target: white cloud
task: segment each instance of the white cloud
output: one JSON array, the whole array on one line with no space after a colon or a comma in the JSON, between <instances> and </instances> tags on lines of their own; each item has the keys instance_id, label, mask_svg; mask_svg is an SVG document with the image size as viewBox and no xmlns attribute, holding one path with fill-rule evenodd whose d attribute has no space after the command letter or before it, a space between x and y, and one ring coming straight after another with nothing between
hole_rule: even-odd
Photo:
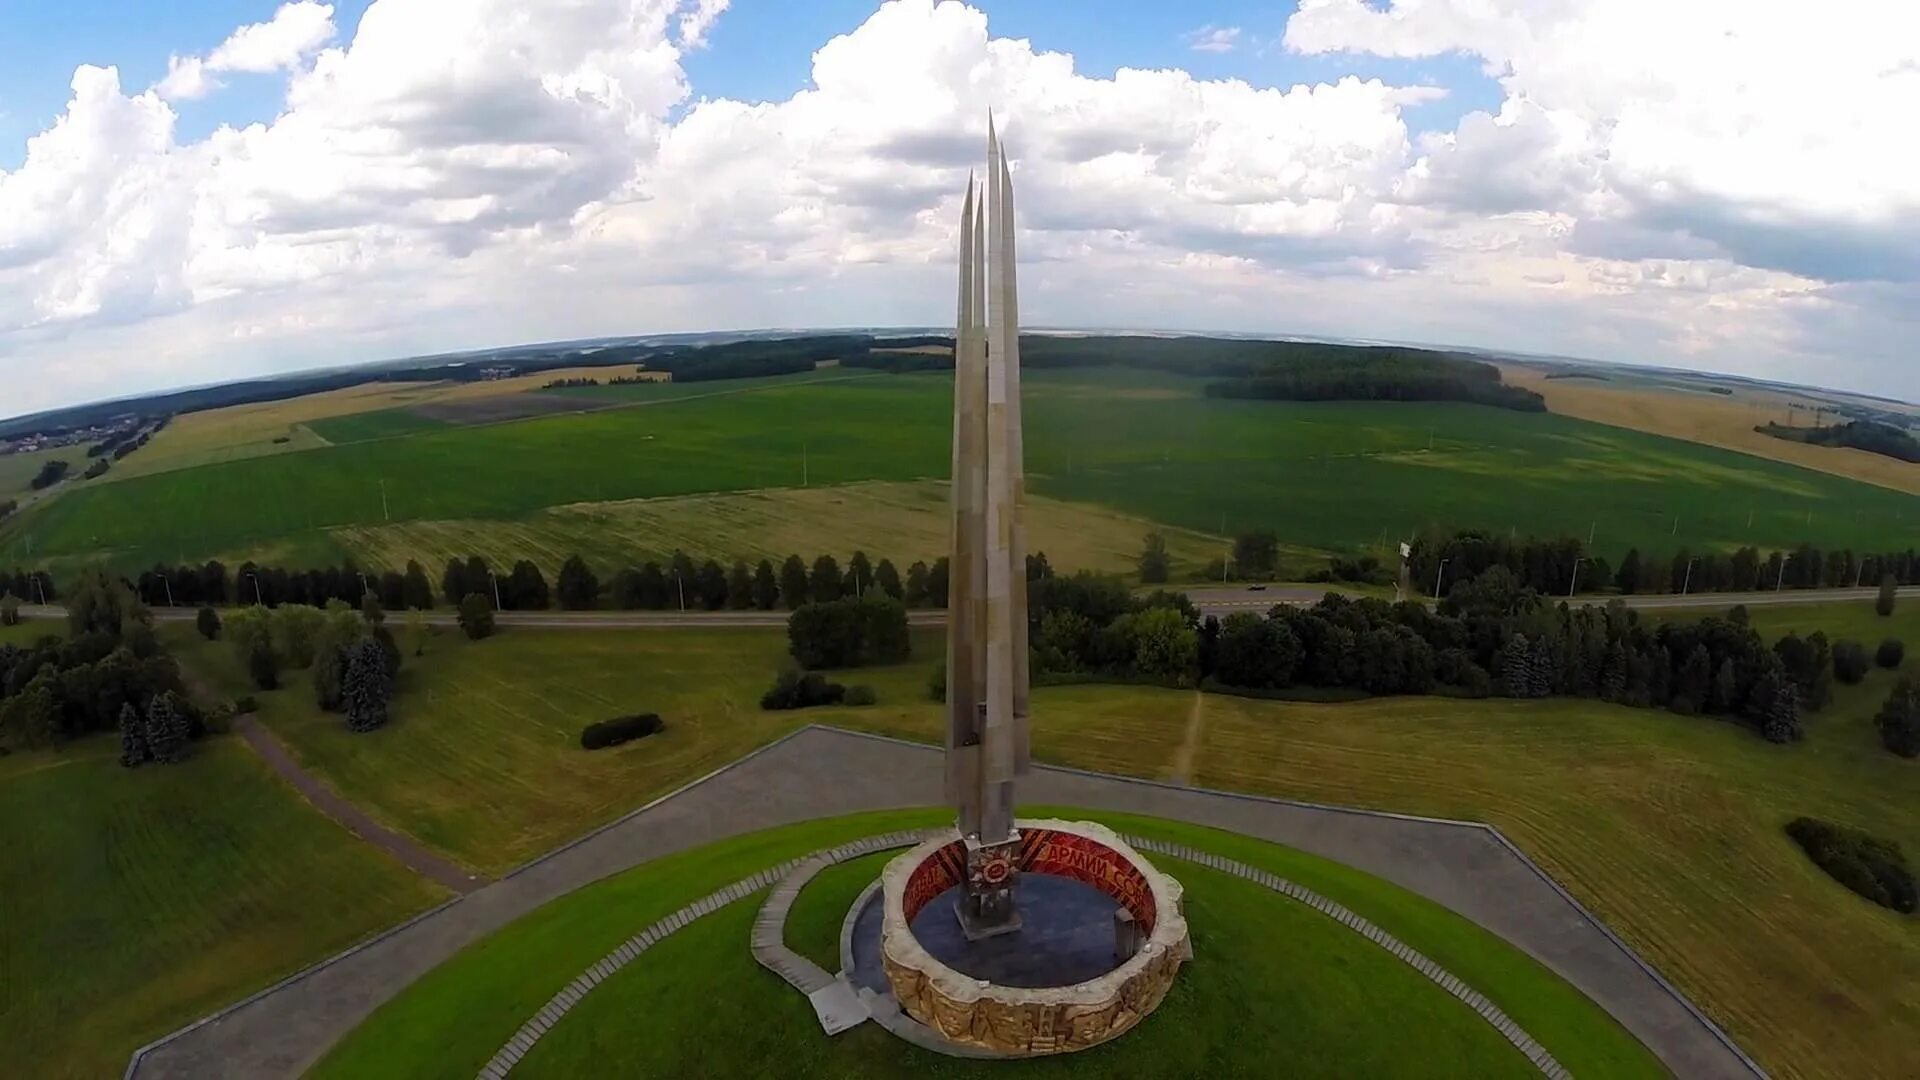
<instances>
[{"instance_id":1,"label":"white cloud","mask_svg":"<svg viewBox=\"0 0 1920 1080\"><path fill-rule=\"evenodd\" d=\"M0 182L0 414L116 391L294 366L547 338L730 326L938 323L948 316L956 193L982 156L984 115L994 108L1016 160L1027 315L1033 322L1351 334L1711 365L1920 395L1920 374L1893 354L1919 306L1913 172L1900 161L1917 37L1863 16L1833 24L1789 79L1776 55L1786 25L1743 15L1737 43L1722 41L1730 7L1428 0L1379 8L1347 0L1308 0L1287 27L1288 47L1317 54L1475 55L1500 79L1505 101L1448 131L1411 135L1402 113L1447 91L1358 78L1272 90L1167 68L1084 75L1069 55L990 35L986 15L959 3L899 0L814 50L811 85L780 102L694 101L680 58L707 40L723 0L374 0L351 40L332 44L331 9L295 4L132 96L109 68L81 68L68 109ZM179 143L170 100L201 89L219 65L288 71L284 105L274 120Z\"/></svg>"},{"instance_id":2,"label":"white cloud","mask_svg":"<svg viewBox=\"0 0 1920 1080\"><path fill-rule=\"evenodd\" d=\"M1193 51L1223 53L1232 51L1236 46L1242 31L1240 27L1219 27L1212 24L1207 25L1183 35L1183 39Z\"/></svg>"},{"instance_id":3,"label":"white cloud","mask_svg":"<svg viewBox=\"0 0 1920 1080\"><path fill-rule=\"evenodd\" d=\"M204 97L220 86L212 75L219 72L267 73L293 69L334 37L333 6L311 0L296 0L281 6L270 21L240 27L205 58L170 56L168 73L154 88L166 100L190 100Z\"/></svg>"}]
</instances>

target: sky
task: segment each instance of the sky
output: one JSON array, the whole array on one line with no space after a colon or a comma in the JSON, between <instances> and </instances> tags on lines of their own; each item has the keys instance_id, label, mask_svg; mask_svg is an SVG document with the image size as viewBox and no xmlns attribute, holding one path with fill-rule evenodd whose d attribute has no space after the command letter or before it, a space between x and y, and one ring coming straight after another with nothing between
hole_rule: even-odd
<instances>
[{"instance_id":1,"label":"sky","mask_svg":"<svg viewBox=\"0 0 1920 1080\"><path fill-rule=\"evenodd\" d=\"M1920 400L1920 161L1911 126L1920 109L1920 6L1871 0L1792 4L1760 0L1187 0L815 0L183 0L177 3L0 0L0 417L155 389L306 368L539 340L706 329L940 324L951 319L958 202L993 111L1014 164L1024 318L1030 325L1240 331L1430 342L1715 370Z\"/></svg>"}]
</instances>

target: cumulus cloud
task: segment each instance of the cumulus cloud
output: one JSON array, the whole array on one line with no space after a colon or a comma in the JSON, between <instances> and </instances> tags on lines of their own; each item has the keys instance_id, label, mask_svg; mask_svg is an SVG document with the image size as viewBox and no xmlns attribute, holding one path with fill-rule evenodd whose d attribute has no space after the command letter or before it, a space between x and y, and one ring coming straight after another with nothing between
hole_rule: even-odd
<instances>
[{"instance_id":1,"label":"cumulus cloud","mask_svg":"<svg viewBox=\"0 0 1920 1080\"><path fill-rule=\"evenodd\" d=\"M1240 27L1222 27L1209 24L1182 36L1190 49L1201 52L1220 53L1230 52L1236 47L1241 31Z\"/></svg>"},{"instance_id":2,"label":"cumulus cloud","mask_svg":"<svg viewBox=\"0 0 1920 1080\"><path fill-rule=\"evenodd\" d=\"M191 100L206 96L219 86L213 75L220 72L269 73L294 68L334 37L333 6L311 0L300 0L282 5L269 21L241 26L205 58L170 56L167 75L155 86L159 95L169 100Z\"/></svg>"},{"instance_id":3,"label":"cumulus cloud","mask_svg":"<svg viewBox=\"0 0 1920 1080\"><path fill-rule=\"evenodd\" d=\"M1862 386L1874 371L1917 393L1912 367L1863 367L1865 327L1908 328L1920 302L1915 184L1897 160L1919 37L1856 15L1834 42L1808 42L1805 77L1780 77L1786 23L1734 6L1503 0L1306 0L1286 28L1286 46L1301 53L1479 57L1504 90L1502 104L1443 131L1411 132L1404 112L1447 91L1357 77L1272 89L1168 68L1085 75L1069 55L993 35L984 13L954 1L896 0L814 50L809 84L783 101L694 100L681 57L706 43L726 0L374 0L350 41L337 41L326 4L290 4L139 94L124 91L113 68L80 68L67 109L0 181L0 385L26 387L0 404L6 414L92 394L282 367L554 337L736 326L938 323L947 316L957 194L982 155L985 114L993 108L1015 157L1028 315L1037 323L1349 334L1843 377ZM180 143L171 101L203 93L221 71L286 71L286 98L275 119Z\"/></svg>"}]
</instances>

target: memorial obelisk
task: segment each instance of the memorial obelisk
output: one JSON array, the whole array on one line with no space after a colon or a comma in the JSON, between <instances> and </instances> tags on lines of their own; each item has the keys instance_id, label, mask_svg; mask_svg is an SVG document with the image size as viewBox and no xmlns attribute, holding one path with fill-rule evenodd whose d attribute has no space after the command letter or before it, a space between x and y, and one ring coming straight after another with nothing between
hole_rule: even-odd
<instances>
[{"instance_id":1,"label":"memorial obelisk","mask_svg":"<svg viewBox=\"0 0 1920 1080\"><path fill-rule=\"evenodd\" d=\"M1017 295L1011 179L1002 149L989 117L987 173L980 183L969 177L960 226L958 312L955 341L955 403L952 460L952 526L948 608L946 786L967 851L966 884L957 907L961 924L971 939L1018 930L1020 923L1014 900L1019 837L1014 825L1014 778L1027 770L1029 689L1027 595Z\"/></svg>"}]
</instances>

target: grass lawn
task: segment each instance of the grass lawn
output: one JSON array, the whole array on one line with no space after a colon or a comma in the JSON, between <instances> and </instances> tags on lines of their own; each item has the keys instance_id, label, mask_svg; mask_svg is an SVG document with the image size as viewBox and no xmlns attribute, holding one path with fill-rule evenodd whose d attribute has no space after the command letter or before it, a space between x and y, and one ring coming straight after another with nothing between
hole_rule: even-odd
<instances>
[{"instance_id":1,"label":"grass lawn","mask_svg":"<svg viewBox=\"0 0 1920 1080\"><path fill-rule=\"evenodd\" d=\"M1208 869L1168 860L1183 882L1198 955L1156 1015L1111 1047L1020 1066L1023 1075L1199 1076L1270 1075L1274 1059L1287 1060L1289 1075L1527 1075L1528 1063L1468 1009L1365 940L1295 902ZM556 989L627 936L692 899L780 859L862 835L939 819L940 810L836 818L752 834L636 868L556 901L457 955L376 1012L316 1067L315 1076L468 1076ZM746 933L759 902L756 896L700 920L654 948L582 1001L516 1068L530 1075L575 1076L602 1071L609 1060L640 1076L969 1076L1008 1068L927 1055L871 1026L828 1040L800 996L752 963ZM1095 815L1118 826L1214 850L1255 863L1335 896L1447 964L1497 1002L1580 1075L1658 1075L1652 1057L1591 1003L1525 956L1430 903L1371 877L1278 846L1170 822ZM870 859L826 872L809 887L789 929L817 954L836 933L847 904L884 860ZM1071 809L1034 808L1036 813L1089 816Z\"/></svg>"},{"instance_id":2,"label":"grass lawn","mask_svg":"<svg viewBox=\"0 0 1920 1080\"><path fill-rule=\"evenodd\" d=\"M1031 372L1026 384L1027 469L1034 494L1099 505L1172 526L1216 533L1271 526L1285 544L1318 549L1376 548L1425 524L1444 524L1583 536L1598 521L1597 549L1616 561L1630 544L1649 552L1801 542L1869 549L1920 527L1920 512L1909 495L1737 453L1568 418L1447 403L1302 403L1212 400L1199 396L1204 381L1150 373L1092 369ZM950 381L928 374L778 380L649 405L479 427L452 428L134 478L59 498L0 535L0 562L24 558L29 534L38 558L108 557L129 565L242 552L333 528L410 521L518 520L553 506L770 488L945 477L950 454ZM611 388L638 395L670 393L657 385Z\"/></svg>"},{"instance_id":3,"label":"grass lawn","mask_svg":"<svg viewBox=\"0 0 1920 1080\"><path fill-rule=\"evenodd\" d=\"M134 1048L437 902L444 894L321 816L281 782L234 737L214 737L182 765L125 770L117 764L118 740L99 735L58 752L32 752L0 758L0 820L7 824L0 855L0 1052L15 1077L117 1077Z\"/></svg>"},{"instance_id":4,"label":"grass lawn","mask_svg":"<svg viewBox=\"0 0 1920 1080\"><path fill-rule=\"evenodd\" d=\"M282 690L258 695L262 720L300 760L368 812L475 869L496 875L811 721L844 714L926 706L926 676L942 654L938 633L916 635L916 661L898 667L845 673L836 679L875 686L881 704L862 710L761 711L757 700L787 659L784 633L747 630L533 631L515 628L475 644L446 629L434 636L425 656L406 660L389 727L367 736L348 732L341 717L317 710L306 671L286 672ZM169 647L214 687L233 697L249 691L237 659L224 643L205 643L186 625L164 629ZM667 721L663 733L622 747L588 753L578 746L580 728L596 720L651 710Z\"/></svg>"},{"instance_id":5,"label":"grass lawn","mask_svg":"<svg viewBox=\"0 0 1920 1080\"><path fill-rule=\"evenodd\" d=\"M331 446L396 437L441 429L449 426L445 421L422 415L408 408L397 408L315 420L305 426Z\"/></svg>"},{"instance_id":6,"label":"grass lawn","mask_svg":"<svg viewBox=\"0 0 1920 1080\"><path fill-rule=\"evenodd\" d=\"M1260 701L1139 687L1075 686L1036 690L1034 748L1040 760L1157 779L1184 771L1203 786L1491 822L1501 828L1776 1073L1911 1076L1920 1029L1920 922L1874 907L1825 877L1782 834L1784 822L1804 813L1862 826L1920 853L1920 766L1881 750L1870 721L1895 676L1878 670L1807 722L1806 742L1777 748L1728 723L1593 703L1386 699L1334 705ZM378 815L476 866L497 870L610 818L808 720L938 742L942 710L924 694L925 673L941 655L937 635L920 634L912 664L850 677L879 687L879 706L765 715L754 702L781 657L782 635L764 631L587 633L515 630L475 646L444 636L403 677L397 724L374 737L348 737L337 719L313 716L302 691L268 695L268 722L309 764ZM668 735L603 755L583 755L572 743L580 724L624 702L668 716ZM1838 608L1755 609L1770 629L1840 627L1886 626L1920 645L1920 604L1882 622L1861 604Z\"/></svg>"}]
</instances>

